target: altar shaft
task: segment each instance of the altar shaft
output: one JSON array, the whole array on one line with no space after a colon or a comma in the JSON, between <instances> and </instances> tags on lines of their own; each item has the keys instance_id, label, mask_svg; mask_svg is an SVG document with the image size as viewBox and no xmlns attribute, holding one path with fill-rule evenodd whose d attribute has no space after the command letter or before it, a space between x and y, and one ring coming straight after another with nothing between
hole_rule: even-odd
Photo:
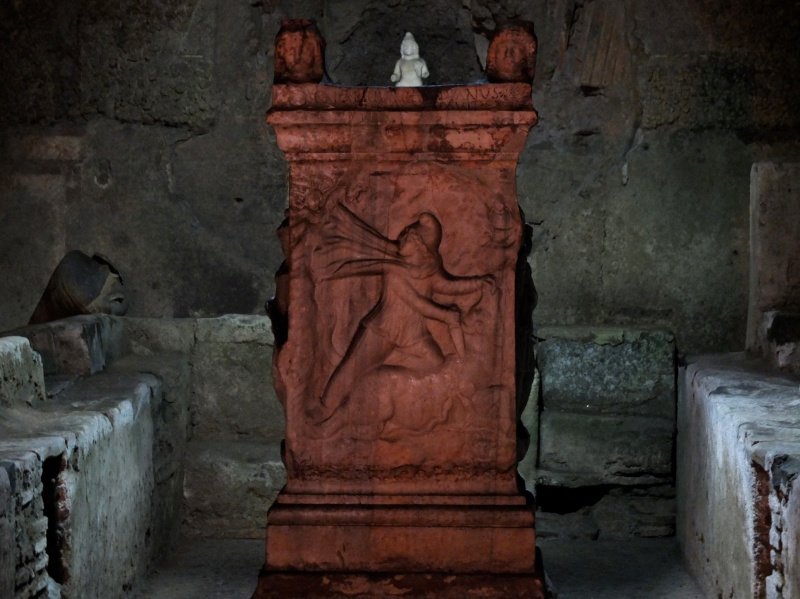
<instances>
[{"instance_id":1,"label":"altar shaft","mask_svg":"<svg viewBox=\"0 0 800 599\"><path fill-rule=\"evenodd\" d=\"M515 169L529 130L537 122L528 82L425 88L346 88L313 83L275 84L269 120L290 166L288 215L279 232L286 259L276 279L277 292L270 311L277 328L273 377L286 414L285 461L288 481L268 515L266 562L256 597L287 596L300 584L317 588L320 595L346 594L355 583L377 597L405 590L411 595L458 596L482 577L495 576L483 596L542 596L541 577L537 573L533 506L517 485L516 290L523 225L516 198Z\"/></svg>"}]
</instances>

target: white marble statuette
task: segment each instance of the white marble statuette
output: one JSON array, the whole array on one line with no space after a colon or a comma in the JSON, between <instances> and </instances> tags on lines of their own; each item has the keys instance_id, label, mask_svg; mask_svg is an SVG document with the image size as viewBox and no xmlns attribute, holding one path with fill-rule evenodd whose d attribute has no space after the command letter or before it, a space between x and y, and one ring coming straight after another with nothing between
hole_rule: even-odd
<instances>
[{"instance_id":1,"label":"white marble statuette","mask_svg":"<svg viewBox=\"0 0 800 599\"><path fill-rule=\"evenodd\" d=\"M413 35L408 31L405 35L401 44L401 58L396 62L394 70L391 76L391 81L395 83L397 87L417 87L423 84L422 79L427 78L429 73L426 63L419 55L419 47Z\"/></svg>"}]
</instances>

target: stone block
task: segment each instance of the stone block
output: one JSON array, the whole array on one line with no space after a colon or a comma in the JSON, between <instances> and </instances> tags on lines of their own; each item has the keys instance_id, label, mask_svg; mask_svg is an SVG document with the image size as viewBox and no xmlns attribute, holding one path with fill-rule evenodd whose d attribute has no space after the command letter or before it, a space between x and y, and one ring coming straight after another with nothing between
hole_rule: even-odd
<instances>
[{"instance_id":1,"label":"stone block","mask_svg":"<svg viewBox=\"0 0 800 599\"><path fill-rule=\"evenodd\" d=\"M627 488L613 489L592 507L591 512L603 538L658 537L672 537L675 533L676 505L674 487L669 485L655 487Z\"/></svg>"},{"instance_id":2,"label":"stone block","mask_svg":"<svg viewBox=\"0 0 800 599\"><path fill-rule=\"evenodd\" d=\"M537 486L536 497L539 510L537 514L537 536L596 539L629 539L637 537L666 537L674 535L676 506L674 486L667 480L659 484L633 485L628 486L603 484L572 487L541 485Z\"/></svg>"},{"instance_id":3,"label":"stone block","mask_svg":"<svg viewBox=\"0 0 800 599\"><path fill-rule=\"evenodd\" d=\"M674 424L670 419L630 416L615 416L553 412L545 410L541 416L539 469L537 475L539 484L578 486L605 484L631 485L660 483L670 479L672 470L672 459Z\"/></svg>"},{"instance_id":4,"label":"stone block","mask_svg":"<svg viewBox=\"0 0 800 599\"><path fill-rule=\"evenodd\" d=\"M197 343L191 358L193 363L191 416L192 434L194 438L236 435L256 435L262 438L279 438L283 436L284 420L283 410L276 398L272 382L272 337L267 318L256 316L233 316L216 319L201 319L197 321Z\"/></svg>"},{"instance_id":5,"label":"stone block","mask_svg":"<svg viewBox=\"0 0 800 599\"><path fill-rule=\"evenodd\" d=\"M133 353L140 355L149 355L167 353L180 353L188 355L192 351L195 341L195 319L150 318L122 317L121 319Z\"/></svg>"},{"instance_id":6,"label":"stone block","mask_svg":"<svg viewBox=\"0 0 800 599\"><path fill-rule=\"evenodd\" d=\"M196 320L196 342L201 343L252 343L271 347L274 342L270 321L267 316L244 314L228 314L215 318L200 318Z\"/></svg>"},{"instance_id":7,"label":"stone block","mask_svg":"<svg viewBox=\"0 0 800 599\"><path fill-rule=\"evenodd\" d=\"M770 311L789 312L800 312L800 252L800 192L797 185L800 180L800 162L760 162L753 165L751 172L750 199L750 287L747 344L749 350L766 355L770 343L768 327L763 326L765 313Z\"/></svg>"},{"instance_id":8,"label":"stone block","mask_svg":"<svg viewBox=\"0 0 800 599\"><path fill-rule=\"evenodd\" d=\"M536 335L542 339L538 346L537 359L542 381L542 402L544 410L673 418L675 402L674 365L674 336L667 331L613 328L547 327L538 330Z\"/></svg>"},{"instance_id":9,"label":"stone block","mask_svg":"<svg viewBox=\"0 0 800 599\"><path fill-rule=\"evenodd\" d=\"M280 442L247 441L238 439L222 440L195 440L189 444L184 485L184 532L192 537L263 538L269 508L286 481L285 468L280 458Z\"/></svg>"},{"instance_id":10,"label":"stone block","mask_svg":"<svg viewBox=\"0 0 800 599\"><path fill-rule=\"evenodd\" d=\"M30 342L25 338L16 336L0 337L0 406L31 405L45 399L45 389L41 357L31 349Z\"/></svg>"},{"instance_id":11,"label":"stone block","mask_svg":"<svg viewBox=\"0 0 800 599\"><path fill-rule=\"evenodd\" d=\"M101 371L110 363L126 351L126 343L123 327L118 319L105 315L82 315L47 323L28 326L12 331L16 335L26 337L32 346L41 356L45 375L90 375Z\"/></svg>"},{"instance_id":12,"label":"stone block","mask_svg":"<svg viewBox=\"0 0 800 599\"><path fill-rule=\"evenodd\" d=\"M537 511L536 519L537 544L540 539L556 538L597 540L601 533L599 526L588 509L563 514L554 512Z\"/></svg>"},{"instance_id":13,"label":"stone block","mask_svg":"<svg viewBox=\"0 0 800 599\"><path fill-rule=\"evenodd\" d=\"M84 597L122 597L145 570L152 555L152 519L154 482L153 467L154 440L151 401L161 393L160 383L153 376L145 374L134 375L102 374L79 381L54 401L46 403L38 426L57 432L62 426L75 435L65 437L64 453L69 456L58 473L57 482L67 507L58 526L63 528L65 541L61 553L61 560L69 574L62 588L62 597L69 599Z\"/></svg>"}]
</instances>

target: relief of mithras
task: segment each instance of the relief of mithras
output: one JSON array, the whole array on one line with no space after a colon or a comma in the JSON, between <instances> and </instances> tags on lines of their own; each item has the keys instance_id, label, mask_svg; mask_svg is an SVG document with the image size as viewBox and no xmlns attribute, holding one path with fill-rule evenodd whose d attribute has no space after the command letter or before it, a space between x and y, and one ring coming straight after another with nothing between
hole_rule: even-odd
<instances>
[{"instance_id":1,"label":"relief of mithras","mask_svg":"<svg viewBox=\"0 0 800 599\"><path fill-rule=\"evenodd\" d=\"M374 304L358 322L346 348L314 398L309 398L306 413L311 422L317 425L329 424L348 403L361 382L375 387L389 385L399 373L412 381L426 381L470 357L480 348L469 347L468 339L476 327L483 327L487 316L496 314L499 291L493 275L455 276L446 270L439 248L442 238L442 224L432 212L421 212L392 240L361 219L339 203L329 211L325 224L320 229L320 242L313 252L312 268L319 283L367 277L379 277L378 297ZM408 398L395 397L386 407L376 426L388 426L398 400L423 401L427 398L412 398L414 388L397 390ZM436 415L429 414L425 426L417 427L417 432L424 432L446 420L448 411L443 404Z\"/></svg>"}]
</instances>

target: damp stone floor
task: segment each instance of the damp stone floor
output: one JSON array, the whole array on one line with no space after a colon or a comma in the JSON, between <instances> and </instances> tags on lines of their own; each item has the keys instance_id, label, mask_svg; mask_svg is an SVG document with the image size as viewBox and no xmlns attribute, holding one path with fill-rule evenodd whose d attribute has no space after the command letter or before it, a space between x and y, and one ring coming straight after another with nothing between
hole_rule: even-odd
<instances>
[{"instance_id":1,"label":"damp stone floor","mask_svg":"<svg viewBox=\"0 0 800 599\"><path fill-rule=\"evenodd\" d=\"M547 573L558 594L558 599L704 599L704 595L688 573L673 538L661 539L603 540L575 540L545 539L540 541ZM138 585L138 590L133 596L137 599L249 599L256 585L258 572L263 560L263 540L221 540L191 540L183 542L169 558L156 565L150 576Z\"/></svg>"}]
</instances>

